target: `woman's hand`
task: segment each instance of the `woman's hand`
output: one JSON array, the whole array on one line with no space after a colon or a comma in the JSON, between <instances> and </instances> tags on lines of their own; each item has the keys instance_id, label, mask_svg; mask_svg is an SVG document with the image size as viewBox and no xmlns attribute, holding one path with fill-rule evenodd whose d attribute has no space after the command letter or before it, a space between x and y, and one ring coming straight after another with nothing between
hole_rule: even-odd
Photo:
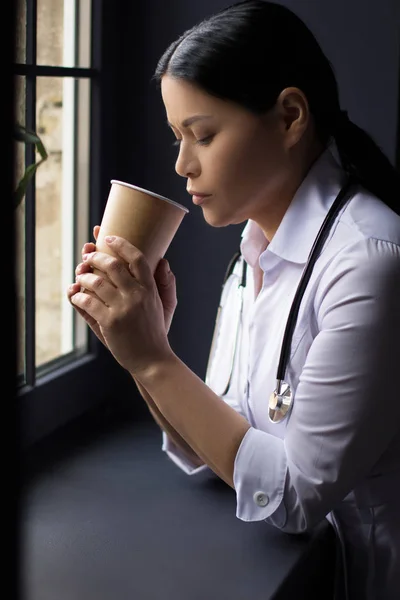
<instances>
[{"instance_id":1,"label":"woman's hand","mask_svg":"<svg viewBox=\"0 0 400 600\"><path fill-rule=\"evenodd\" d=\"M166 332L169 332L170 327L177 304L176 283L174 274L170 269L168 261L163 258L159 262L154 275L155 280L160 298L164 308L164 317ZM85 320L102 343L105 343L97 324L92 318L83 311L74 306L77 311ZM76 265L75 274L77 276L93 271L88 262L84 261ZM84 244L82 251L82 256L96 251L95 243L89 242ZM72 295L81 289L80 284L76 283L70 286L67 291L67 296L70 301ZM100 226L96 225L93 230L94 239L97 241Z\"/></svg>"},{"instance_id":2,"label":"woman's hand","mask_svg":"<svg viewBox=\"0 0 400 600\"><path fill-rule=\"evenodd\" d=\"M114 355L121 364L121 356L119 356L119 350L115 348L115 339L111 348L109 344L109 340L114 327L108 327L109 331L107 337L101 322L96 319L93 308L98 311L100 307L87 302L92 296L84 294L77 298L75 294L80 294L83 287L96 294L97 286L103 287L103 283L96 282L96 276L92 272L93 265L101 271L101 267L90 260L84 260L77 267L75 271L77 279L77 283L71 285L67 292L68 299L77 311L85 320L99 339ZM175 278L173 274L169 269L168 261L161 259L158 265L151 286L155 285L162 308L164 327L164 333L168 333L177 303L176 293ZM129 255L126 259L121 253L121 258L127 268L132 258L131 251L138 257L142 253L126 242L130 250L125 249ZM92 255L96 249L95 243L86 243L82 250L82 255ZM102 253L96 253L103 256L99 260L104 266L104 259L112 258ZM95 226L93 233L96 240L99 232L99 226ZM123 360L125 368L129 358ZM105 305L104 301L97 297L98 301ZM132 279L132 277L128 267L127 272ZM115 288L115 283L107 284ZM113 247L113 252L119 252ZM106 283L106 278L102 281Z\"/></svg>"}]
</instances>

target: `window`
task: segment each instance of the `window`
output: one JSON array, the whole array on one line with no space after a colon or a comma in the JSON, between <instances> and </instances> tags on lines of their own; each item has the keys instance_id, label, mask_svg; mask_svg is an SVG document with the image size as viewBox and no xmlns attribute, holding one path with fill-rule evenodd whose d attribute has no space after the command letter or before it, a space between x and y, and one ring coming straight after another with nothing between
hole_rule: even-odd
<instances>
[{"instance_id":1,"label":"window","mask_svg":"<svg viewBox=\"0 0 400 600\"><path fill-rule=\"evenodd\" d=\"M90 238L91 224L97 209L90 197L100 197L98 176L100 160L101 130L99 126L100 80L100 36L98 26L102 3L89 0L17 0L16 39L14 72L15 94L15 116L17 123L38 135L46 150L47 158L39 164L22 200L15 209L17 313L17 354L18 394L21 407L23 444L34 441L77 414L99 399L96 387L102 385L99 377L94 378L94 373L100 373L101 351L83 320L78 318L66 298L66 286L74 280L74 267L79 262L82 244ZM28 167L42 159L34 144L15 141L15 188Z\"/></svg>"}]
</instances>

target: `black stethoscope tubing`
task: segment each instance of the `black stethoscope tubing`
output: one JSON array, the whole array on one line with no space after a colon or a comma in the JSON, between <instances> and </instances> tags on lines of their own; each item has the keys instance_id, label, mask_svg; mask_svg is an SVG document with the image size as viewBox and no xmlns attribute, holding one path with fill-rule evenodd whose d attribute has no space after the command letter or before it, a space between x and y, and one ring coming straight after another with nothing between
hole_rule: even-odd
<instances>
[{"instance_id":1,"label":"black stethoscope tubing","mask_svg":"<svg viewBox=\"0 0 400 600\"><path fill-rule=\"evenodd\" d=\"M310 251L307 262L296 291L289 313L284 333L276 376L277 384L277 394L280 395L280 387L284 380L288 358L290 353L292 337L296 323L301 302L315 263L330 231L332 223L343 206L350 199L355 182L353 178L349 177L334 201L324 220ZM241 256L241 252L239 251L234 254L231 260L226 271L224 279L224 284L232 273L237 262ZM243 263L241 279L239 287L246 287L247 279L247 263L243 258Z\"/></svg>"},{"instance_id":2,"label":"black stethoscope tubing","mask_svg":"<svg viewBox=\"0 0 400 600\"><path fill-rule=\"evenodd\" d=\"M310 252L293 301L291 307L287 321L282 343L280 359L278 365L276 379L283 380L289 355L291 348L291 342L301 302L315 263L319 256L323 246L329 233L334 220L341 209L350 198L352 194L353 181L350 177L337 196L321 226Z\"/></svg>"}]
</instances>

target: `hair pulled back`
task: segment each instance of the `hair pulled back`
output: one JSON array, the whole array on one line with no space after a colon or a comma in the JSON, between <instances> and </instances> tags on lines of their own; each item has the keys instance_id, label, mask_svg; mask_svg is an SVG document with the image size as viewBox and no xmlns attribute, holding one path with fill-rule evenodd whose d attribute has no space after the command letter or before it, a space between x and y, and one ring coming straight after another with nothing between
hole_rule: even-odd
<instances>
[{"instance_id":1,"label":"hair pulled back","mask_svg":"<svg viewBox=\"0 0 400 600\"><path fill-rule=\"evenodd\" d=\"M305 94L315 123L318 136L324 145L334 137L344 169L368 190L377 196L393 210L400 215L400 175L382 151L369 135L349 119L347 113L340 108L338 85L332 66L314 36L302 20L287 8L277 3L260 0L244 0L221 10L185 32L169 46L159 60L154 77L159 84L164 75L185 80L199 87L213 96L234 102L257 114L262 114L273 107L281 91L288 87L297 87Z\"/></svg>"}]
</instances>

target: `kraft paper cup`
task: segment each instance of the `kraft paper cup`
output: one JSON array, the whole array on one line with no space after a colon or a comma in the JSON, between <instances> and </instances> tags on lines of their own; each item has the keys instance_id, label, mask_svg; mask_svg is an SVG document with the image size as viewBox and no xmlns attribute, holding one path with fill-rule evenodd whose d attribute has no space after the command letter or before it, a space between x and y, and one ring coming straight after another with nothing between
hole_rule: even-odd
<instances>
[{"instance_id":1,"label":"kraft paper cup","mask_svg":"<svg viewBox=\"0 0 400 600\"><path fill-rule=\"evenodd\" d=\"M189 212L187 208L170 199L150 191L122 181L111 180L111 187L100 225L100 229L96 245L97 250L113 255L104 238L110 235L120 236L126 239L140 250L145 256L153 274L161 258L163 258L179 227L185 215Z\"/></svg>"}]
</instances>

